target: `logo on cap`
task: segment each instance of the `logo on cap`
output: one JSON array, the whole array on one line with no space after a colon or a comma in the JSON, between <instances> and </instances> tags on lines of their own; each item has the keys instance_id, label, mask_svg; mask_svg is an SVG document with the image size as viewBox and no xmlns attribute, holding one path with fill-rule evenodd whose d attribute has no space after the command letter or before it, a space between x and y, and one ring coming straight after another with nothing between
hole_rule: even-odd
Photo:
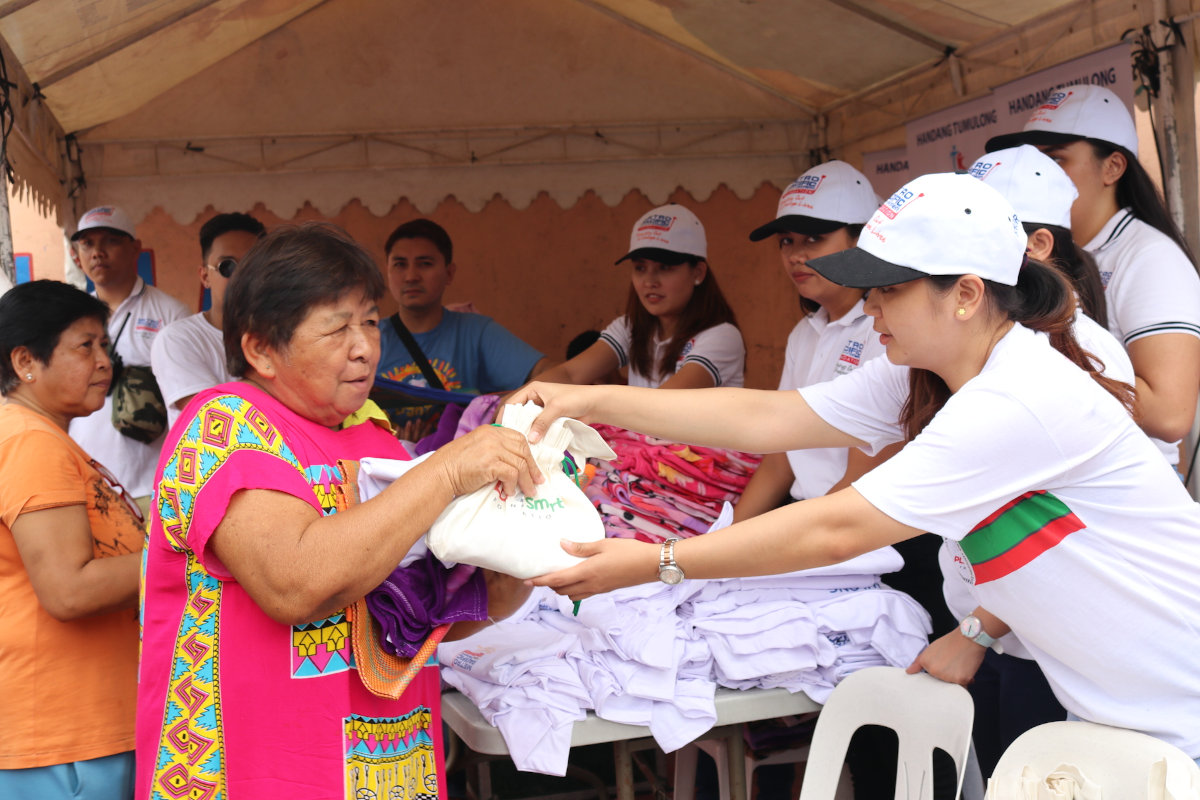
<instances>
[{"instance_id":1,"label":"logo on cap","mask_svg":"<svg viewBox=\"0 0 1200 800\"><path fill-rule=\"evenodd\" d=\"M1049 96L1044 104L1040 106L1038 110L1055 110L1074 92L1068 91L1058 91L1053 93Z\"/></svg>"},{"instance_id":2,"label":"logo on cap","mask_svg":"<svg viewBox=\"0 0 1200 800\"><path fill-rule=\"evenodd\" d=\"M817 175L807 174L801 176L789 186L786 194L800 193L807 194L813 194L818 188L826 175Z\"/></svg>"},{"instance_id":3,"label":"logo on cap","mask_svg":"<svg viewBox=\"0 0 1200 800\"><path fill-rule=\"evenodd\" d=\"M978 161L969 168L969 174L978 179L984 180L988 174L1002 163L998 161L993 163Z\"/></svg>"},{"instance_id":4,"label":"logo on cap","mask_svg":"<svg viewBox=\"0 0 1200 800\"><path fill-rule=\"evenodd\" d=\"M639 227L639 232L646 229L652 229L665 231L670 229L677 217L661 214L648 216Z\"/></svg>"},{"instance_id":5,"label":"logo on cap","mask_svg":"<svg viewBox=\"0 0 1200 800\"><path fill-rule=\"evenodd\" d=\"M924 196L924 193L919 194L915 194L904 186L894 194L879 208L879 212L889 219L893 219L912 202L919 198Z\"/></svg>"}]
</instances>

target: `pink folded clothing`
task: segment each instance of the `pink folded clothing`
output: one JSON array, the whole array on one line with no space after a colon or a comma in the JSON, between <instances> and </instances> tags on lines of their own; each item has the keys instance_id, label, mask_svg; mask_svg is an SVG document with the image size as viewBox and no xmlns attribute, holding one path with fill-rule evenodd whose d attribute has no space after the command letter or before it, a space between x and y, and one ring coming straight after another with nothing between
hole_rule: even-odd
<instances>
[{"instance_id":1,"label":"pink folded clothing","mask_svg":"<svg viewBox=\"0 0 1200 800\"><path fill-rule=\"evenodd\" d=\"M618 455L612 462L596 464L594 476L584 490L605 520L606 534L611 538L633 538L656 543L672 536L684 538L704 533L716 519L724 502L736 502L761 460L760 456L737 451L670 442L612 426L596 425L597 429Z\"/></svg>"}]
</instances>

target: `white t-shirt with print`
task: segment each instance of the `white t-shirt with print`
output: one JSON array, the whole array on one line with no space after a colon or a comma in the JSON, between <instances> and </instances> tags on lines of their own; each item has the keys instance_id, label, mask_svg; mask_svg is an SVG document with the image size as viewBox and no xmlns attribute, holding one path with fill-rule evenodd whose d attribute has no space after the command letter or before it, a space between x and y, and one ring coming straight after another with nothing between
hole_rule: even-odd
<instances>
[{"instance_id":1,"label":"white t-shirt with print","mask_svg":"<svg viewBox=\"0 0 1200 800\"><path fill-rule=\"evenodd\" d=\"M885 349L873 329L873 318L866 314L861 300L839 319L831 321L823 307L801 320L789 335L779 390L792 390L829 380L858 368L862 364L885 353ZM793 498L802 499L823 496L844 476L847 465L847 448L821 448L817 449L790 451L786 455L795 478L790 493Z\"/></svg>"},{"instance_id":2,"label":"white t-shirt with print","mask_svg":"<svg viewBox=\"0 0 1200 800\"><path fill-rule=\"evenodd\" d=\"M111 423L112 399L110 394L101 409L86 417L76 418L70 424L69 433L82 449L112 472L132 497L143 497L153 493L153 480L163 436L147 445L120 434ZM152 286L147 285L138 277L130 294L111 314L108 325L109 338L117 342L116 351L128 366L150 366L152 342L167 325L188 315L188 310L181 302ZM117 335L128 316L128 320L118 340Z\"/></svg>"},{"instance_id":3,"label":"white t-shirt with print","mask_svg":"<svg viewBox=\"0 0 1200 800\"><path fill-rule=\"evenodd\" d=\"M941 534L956 548L950 580L964 581L979 604L1004 621L1041 667L1062 705L1084 720L1142 731L1178 746L1193 758L1200 756L1200 582L1200 509L1122 406L1050 346L1048 339L1017 324L994 348L982 372L957 391L924 430L898 454L853 484L872 505L904 524ZM906 371L881 358L838 380L800 390L808 403L821 418L877 449L900 438L897 416L907 393Z\"/></svg>"},{"instance_id":4,"label":"white t-shirt with print","mask_svg":"<svg viewBox=\"0 0 1200 800\"><path fill-rule=\"evenodd\" d=\"M732 324L722 323L699 333L685 345L673 371L669 375L652 377L640 374L630 367L628 375L628 385L633 386L656 388L665 382L687 363L696 363L706 369L713 378L715 386L742 387L744 383L745 346L739 330ZM628 366L631 341L631 326L627 318L623 316L612 322L602 333L600 339L613 349L619 360L620 366ZM652 363L657 364L666 343L656 340L654 344Z\"/></svg>"},{"instance_id":5,"label":"white t-shirt with print","mask_svg":"<svg viewBox=\"0 0 1200 800\"><path fill-rule=\"evenodd\" d=\"M201 312L169 324L155 340L152 347L152 367L167 406L169 426L173 426L182 409L176 403L201 391L235 379L227 370L222 330L212 325Z\"/></svg>"},{"instance_id":6,"label":"white t-shirt with print","mask_svg":"<svg viewBox=\"0 0 1200 800\"><path fill-rule=\"evenodd\" d=\"M1100 359L1104 365L1103 373L1107 377L1132 385L1134 381L1134 371L1128 355L1113 335L1106 329L1077 309L1074 321L1074 335L1084 350ZM960 619L972 613L980 605L972 595L968 584L957 580L946 580L943 584L944 599L951 614ZM939 561L944 574L956 574L953 567L958 548L951 543L944 543L939 550ZM1012 633L1000 639L1001 646L1005 654L1028 659L1032 657Z\"/></svg>"},{"instance_id":7,"label":"white t-shirt with print","mask_svg":"<svg viewBox=\"0 0 1200 800\"><path fill-rule=\"evenodd\" d=\"M1110 330L1125 348L1140 338L1166 333L1183 333L1200 337L1200 277L1184 253L1168 236L1135 217L1127 207L1115 214L1084 248L1094 256L1105 288ZM1173 465L1178 463L1178 443L1155 440L1164 456Z\"/></svg>"}]
</instances>

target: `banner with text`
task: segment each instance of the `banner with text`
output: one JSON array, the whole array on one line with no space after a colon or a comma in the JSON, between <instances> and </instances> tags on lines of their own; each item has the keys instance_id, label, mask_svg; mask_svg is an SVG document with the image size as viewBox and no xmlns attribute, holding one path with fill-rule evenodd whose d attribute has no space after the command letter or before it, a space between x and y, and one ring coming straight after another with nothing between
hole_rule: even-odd
<instances>
[{"instance_id":1,"label":"banner with text","mask_svg":"<svg viewBox=\"0 0 1200 800\"><path fill-rule=\"evenodd\" d=\"M967 169L984 152L987 140L994 136L1020 130L1031 114L1057 91L1073 85L1089 84L1103 86L1115 92L1133 113L1134 88L1130 65L1130 45L1121 44L1027 76L996 88L990 95L946 109L910 122L906 127L906 148L864 154L865 172L875 183L878 164L907 163L906 180L921 174ZM886 194L887 188L882 180L875 187L882 194Z\"/></svg>"},{"instance_id":2,"label":"banner with text","mask_svg":"<svg viewBox=\"0 0 1200 800\"><path fill-rule=\"evenodd\" d=\"M914 176L909 167L906 147L863 153L863 172L870 181L877 194L886 199Z\"/></svg>"}]
</instances>

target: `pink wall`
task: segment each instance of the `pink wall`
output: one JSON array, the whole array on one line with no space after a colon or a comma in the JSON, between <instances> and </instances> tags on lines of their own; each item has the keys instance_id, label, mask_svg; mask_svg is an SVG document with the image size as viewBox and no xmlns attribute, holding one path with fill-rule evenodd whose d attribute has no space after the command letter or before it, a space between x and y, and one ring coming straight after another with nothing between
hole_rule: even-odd
<instances>
[{"instance_id":1,"label":"pink wall","mask_svg":"<svg viewBox=\"0 0 1200 800\"><path fill-rule=\"evenodd\" d=\"M563 357L567 341L586 328L601 328L623 311L629 279L628 267L612 264L626 251L631 226L653 204L638 192L632 192L612 208L589 192L568 210L541 194L527 209L516 210L498 195L479 213L471 213L453 198L446 198L429 217L445 226L454 241L458 274L447 295L447 302L469 302L556 360ZM711 265L739 319L748 350L747 385L759 388L776 387L788 332L800 316L794 289L779 265L772 242L750 243L746 237L753 228L773 218L779 191L764 183L749 200L742 200L723 187L702 203L679 190L669 199L694 209L707 229ZM198 302L199 227L215 213L210 208L203 216L184 226L157 208L138 226L143 245L155 251L159 286L195 308ZM382 243L396 225L421 214L403 199L385 217L377 217L355 200L331 220L347 230L383 263ZM292 220L282 220L260 206L250 211L270 228L284 222L322 218L308 205ZM389 314L395 309L389 296L384 311Z\"/></svg>"}]
</instances>

